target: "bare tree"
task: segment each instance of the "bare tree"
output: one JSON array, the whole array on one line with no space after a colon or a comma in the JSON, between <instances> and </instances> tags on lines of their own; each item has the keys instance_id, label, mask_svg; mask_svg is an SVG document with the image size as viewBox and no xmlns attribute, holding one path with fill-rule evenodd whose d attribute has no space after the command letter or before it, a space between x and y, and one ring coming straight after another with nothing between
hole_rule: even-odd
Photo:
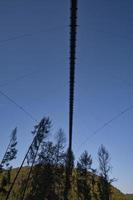
<instances>
[{"instance_id":1,"label":"bare tree","mask_svg":"<svg viewBox=\"0 0 133 200\"><path fill-rule=\"evenodd\" d=\"M98 151L99 168L99 184L98 182L99 190L99 199L102 200L109 200L111 192L110 189L110 183L113 181L109 178L109 174L111 170L110 160L110 156L108 152L104 146L102 145L101 145Z\"/></svg>"}]
</instances>

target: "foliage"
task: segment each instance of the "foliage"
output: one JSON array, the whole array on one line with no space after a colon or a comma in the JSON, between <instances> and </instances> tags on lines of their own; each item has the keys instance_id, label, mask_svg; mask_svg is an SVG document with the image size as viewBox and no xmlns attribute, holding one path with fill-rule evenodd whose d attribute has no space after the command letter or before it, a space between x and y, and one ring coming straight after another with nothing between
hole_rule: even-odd
<instances>
[{"instance_id":1,"label":"foliage","mask_svg":"<svg viewBox=\"0 0 133 200\"><path fill-rule=\"evenodd\" d=\"M70 179L70 189L68 195L68 200L133 200L133 196L129 195L125 195L119 191L119 190L112 186L113 179L110 179L111 164L110 163L110 156L108 152L103 145L101 145L98 152L99 168L98 170L92 168L92 164L93 164L91 155L86 151L83 152L77 162L77 167L74 166L74 154L68 150L65 152L65 137L63 131L60 129L57 133L54 142L46 139L50 131L51 125L51 121L47 118L43 118L39 124L34 127L33 135L35 135L34 139L30 148L27 157L27 167L23 167L16 182L9 198L9 200L64 200L65 193L67 184L66 183L67 178L67 173L68 165L70 165L71 174ZM0 184L0 200L4 200L10 185L14 179L18 169L12 169L12 166L10 165L10 161L16 158L16 152L17 154L16 146L17 142L16 137L16 130L12 137L6 152L1 163Z\"/></svg>"}]
</instances>

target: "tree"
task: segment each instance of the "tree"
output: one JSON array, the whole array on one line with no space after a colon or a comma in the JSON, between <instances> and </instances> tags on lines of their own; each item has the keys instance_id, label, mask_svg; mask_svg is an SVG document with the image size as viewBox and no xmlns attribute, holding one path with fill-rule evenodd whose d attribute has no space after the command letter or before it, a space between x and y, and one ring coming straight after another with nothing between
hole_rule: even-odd
<instances>
[{"instance_id":1,"label":"tree","mask_svg":"<svg viewBox=\"0 0 133 200\"><path fill-rule=\"evenodd\" d=\"M55 167L54 165L55 173L55 190L59 200L60 198L61 200L61 196L63 196L64 189L65 175L65 164L66 154L64 148L65 148L66 140L64 133L62 129L58 129L60 130L56 133L55 138Z\"/></svg>"},{"instance_id":2,"label":"tree","mask_svg":"<svg viewBox=\"0 0 133 200\"><path fill-rule=\"evenodd\" d=\"M87 151L84 151L79 160L77 163L77 185L78 195L78 199L83 200L91 200L91 178L90 173L91 169L92 161L91 155L90 154L89 156Z\"/></svg>"},{"instance_id":3,"label":"tree","mask_svg":"<svg viewBox=\"0 0 133 200\"><path fill-rule=\"evenodd\" d=\"M102 145L101 145L98 151L99 168L100 172L99 177L99 185L98 183L99 189L99 199L102 200L109 200L110 196L110 183L113 181L109 178L109 174L111 170L110 160L110 156L108 152L104 146Z\"/></svg>"},{"instance_id":4,"label":"tree","mask_svg":"<svg viewBox=\"0 0 133 200\"><path fill-rule=\"evenodd\" d=\"M10 163L12 160L16 159L17 151L16 147L17 143L17 128L16 128L12 131L10 141L7 148L5 153L0 164L1 181L0 182L0 191L1 195L5 196L7 192L7 188L10 184L11 171L12 167Z\"/></svg>"},{"instance_id":5,"label":"tree","mask_svg":"<svg viewBox=\"0 0 133 200\"><path fill-rule=\"evenodd\" d=\"M25 197L27 189L29 185L28 184L31 176L35 168L36 160L38 159L39 155L39 150L41 145L45 140L49 133L51 128L51 121L47 118L44 117L40 122L38 125L34 126L34 131L32 131L32 134L36 136L34 138L32 142L32 143L29 148L27 153L25 159L27 159L27 163L30 167L29 166L29 170L26 180L22 180L25 182L25 186L20 188L20 190L22 190L20 199L22 199L23 200ZM33 195L32 193L28 195ZM33 181L32 182L33 184Z\"/></svg>"},{"instance_id":6,"label":"tree","mask_svg":"<svg viewBox=\"0 0 133 200\"><path fill-rule=\"evenodd\" d=\"M65 155L66 155L64 151L66 140L64 133L62 129L59 129L59 130L55 136L55 142L56 140L55 147L55 159L56 159L55 161L57 166L59 166L59 167L65 164Z\"/></svg>"},{"instance_id":7,"label":"tree","mask_svg":"<svg viewBox=\"0 0 133 200\"><path fill-rule=\"evenodd\" d=\"M7 167L5 168L9 167L10 161L13 161L11 160L16 159L17 149L16 150L17 140L17 128L16 128L12 131L11 136L11 138L8 146L4 155L0 164L0 169L2 169L3 167Z\"/></svg>"},{"instance_id":8,"label":"tree","mask_svg":"<svg viewBox=\"0 0 133 200\"><path fill-rule=\"evenodd\" d=\"M34 167L32 171L31 177L32 177L30 186L31 190L26 199L29 200L29 199L36 200L42 200L47 197L51 194L53 194L54 176L54 161L55 163L54 157L55 147L52 142L43 142L43 143L41 146L41 151L39 152L38 159L36 162L36 164Z\"/></svg>"},{"instance_id":9,"label":"tree","mask_svg":"<svg viewBox=\"0 0 133 200\"><path fill-rule=\"evenodd\" d=\"M63 191L64 170L65 160L64 145L65 147L65 139L63 131L60 129L57 133L55 138L56 140L54 145L53 142L49 141L43 141L40 150L36 164L33 170L32 177L32 191L28 199L44 199L44 198L51 199L61 199L61 198Z\"/></svg>"}]
</instances>

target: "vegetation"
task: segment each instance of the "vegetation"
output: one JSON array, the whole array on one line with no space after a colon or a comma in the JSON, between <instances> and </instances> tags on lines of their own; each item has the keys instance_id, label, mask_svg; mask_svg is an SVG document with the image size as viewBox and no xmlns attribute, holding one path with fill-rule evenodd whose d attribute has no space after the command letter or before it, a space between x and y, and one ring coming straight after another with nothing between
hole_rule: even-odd
<instances>
[{"instance_id":1,"label":"vegetation","mask_svg":"<svg viewBox=\"0 0 133 200\"><path fill-rule=\"evenodd\" d=\"M8 191L8 189L11 183L11 173L12 167L10 163L12 160L16 158L17 152L16 146L17 144L17 128L16 128L12 131L10 141L8 145L5 153L0 164L0 198L3 199L6 195Z\"/></svg>"},{"instance_id":2,"label":"vegetation","mask_svg":"<svg viewBox=\"0 0 133 200\"><path fill-rule=\"evenodd\" d=\"M54 142L47 139L51 128L51 121L47 118L43 118L39 124L35 126L33 132L34 138L26 156L27 166L23 167L18 176L9 196L8 200L64 200L65 189L66 185L66 170L68 162L68 153L65 149L65 137L63 131L60 129L57 133ZM133 200L133 195L125 195L111 185L114 179L110 179L110 169L111 171L110 157L109 153L103 145L101 145L98 151L99 169L93 169L92 166L93 160L91 155L86 151L82 153L76 165L75 165L73 152L71 152L71 163L72 175L70 179L71 188L69 192L69 199L72 200ZM18 129L14 129L11 139L5 154L2 160L0 170L0 200L6 199L7 194L12 183L15 177L18 172L18 169L12 169L12 166L10 164L11 160L16 158L17 151L16 147L17 143L16 133Z\"/></svg>"}]
</instances>

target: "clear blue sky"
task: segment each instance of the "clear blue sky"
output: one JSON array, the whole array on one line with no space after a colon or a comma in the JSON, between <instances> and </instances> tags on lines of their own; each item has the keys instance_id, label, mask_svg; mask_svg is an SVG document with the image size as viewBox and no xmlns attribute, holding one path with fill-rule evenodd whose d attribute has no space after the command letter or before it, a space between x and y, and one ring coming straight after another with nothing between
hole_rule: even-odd
<instances>
[{"instance_id":1,"label":"clear blue sky","mask_svg":"<svg viewBox=\"0 0 133 200\"><path fill-rule=\"evenodd\" d=\"M113 167L112 176L118 178L118 181L114 184L124 192L133 193L133 175L132 171L133 167L133 125L132 121L133 117L133 109L130 110L121 117L113 122L96 135L89 140L86 139L94 131L117 114L127 107L133 104L133 58L132 54L133 50L133 0L114 0L110 1L106 0L79 0L78 21L77 61L76 70L76 85L75 104L74 127L74 134L73 141L76 158L86 149L92 154L94 161L94 166L97 166L97 151L100 144L104 144L109 151L112 158L111 162ZM0 3L0 66L0 89L12 98L39 120L44 116L49 116L53 121L53 134L59 128L63 128L67 136L68 128L68 86L69 64L69 0L58 0L54 1L50 0L40 1L42 0L6 1L2 0ZM4 97L0 95L0 158L5 150L11 130L18 125L19 154L16 164L21 162L25 153L32 138L30 133L33 129L34 122L24 113Z\"/></svg>"}]
</instances>

